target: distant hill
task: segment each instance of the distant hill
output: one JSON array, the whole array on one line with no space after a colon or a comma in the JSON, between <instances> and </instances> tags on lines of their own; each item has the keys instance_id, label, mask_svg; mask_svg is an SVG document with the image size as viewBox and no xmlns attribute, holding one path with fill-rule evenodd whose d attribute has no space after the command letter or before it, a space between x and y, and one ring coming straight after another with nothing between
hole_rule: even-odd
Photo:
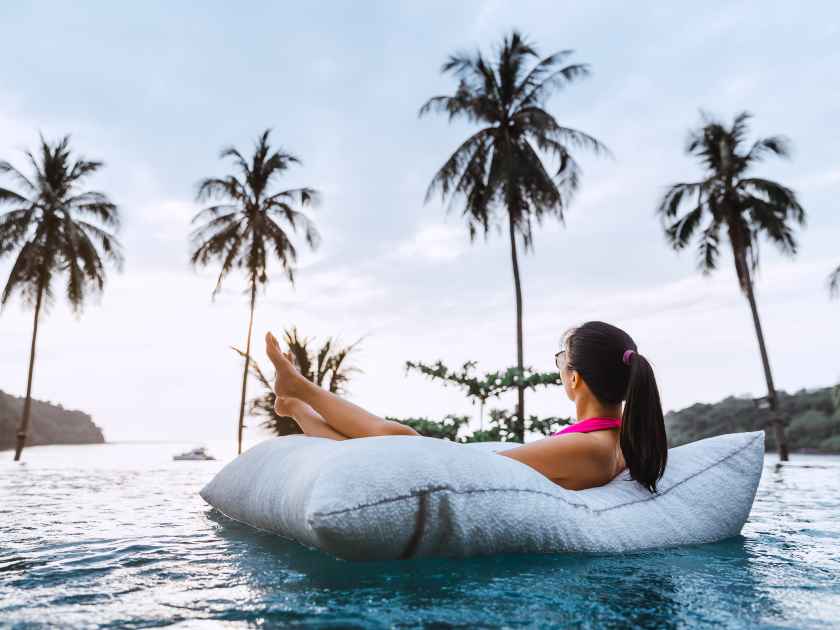
<instances>
[{"instance_id":1,"label":"distant hill","mask_svg":"<svg viewBox=\"0 0 840 630\"><path fill-rule=\"evenodd\" d=\"M757 430L766 430L766 450L777 450L772 427L767 425L768 411L756 408L751 398L735 397L731 396L713 404L698 403L679 411L666 413L665 420L670 444L674 446L706 437L727 433ZM789 447L792 451L840 453L840 405L836 388L827 387L818 389L803 389L793 394L779 392L779 402L782 413L787 419L786 432Z\"/></svg>"},{"instance_id":2,"label":"distant hill","mask_svg":"<svg viewBox=\"0 0 840 630\"><path fill-rule=\"evenodd\" d=\"M29 433L26 446L54 444L75 444L104 443L104 437L101 429L93 423L91 416L78 410L69 410L57 405L33 399L32 403ZM15 437L25 398L10 395L0 390L0 450L13 449L15 444Z\"/></svg>"}]
</instances>

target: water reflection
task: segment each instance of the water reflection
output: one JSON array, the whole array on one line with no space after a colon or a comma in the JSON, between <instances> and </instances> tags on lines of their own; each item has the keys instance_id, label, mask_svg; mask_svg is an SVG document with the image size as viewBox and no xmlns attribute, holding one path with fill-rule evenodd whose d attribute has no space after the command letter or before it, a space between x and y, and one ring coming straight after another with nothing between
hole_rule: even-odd
<instances>
[{"instance_id":1,"label":"water reflection","mask_svg":"<svg viewBox=\"0 0 840 630\"><path fill-rule=\"evenodd\" d=\"M421 619L433 615L457 619L464 611L464 602L470 602L469 611L489 623L532 624L578 624L590 621L600 624L628 624L639 627L673 627L719 620L724 610L732 622L747 612L762 616L778 616L782 612L758 585L754 554L743 536L719 543L617 556L584 554L487 556L463 559L423 558L406 561L346 562L279 537L244 526L211 509L205 513L229 548L251 552L231 554L237 572L245 576L252 591L270 599L276 587L275 575L286 570L284 589L311 593L311 603L329 610L387 606L396 610L395 621L411 610Z\"/></svg>"}]
</instances>

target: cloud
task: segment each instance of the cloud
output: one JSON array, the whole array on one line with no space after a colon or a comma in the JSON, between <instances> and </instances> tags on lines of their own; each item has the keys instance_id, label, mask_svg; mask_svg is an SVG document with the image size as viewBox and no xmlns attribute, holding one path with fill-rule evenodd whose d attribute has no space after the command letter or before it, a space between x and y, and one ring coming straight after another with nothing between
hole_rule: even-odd
<instances>
[{"instance_id":1,"label":"cloud","mask_svg":"<svg viewBox=\"0 0 840 630\"><path fill-rule=\"evenodd\" d=\"M431 262L451 261L462 255L466 249L465 241L469 238L465 235L464 226L456 226L440 223L433 223L421 227L409 238L398 244L395 251L397 257L406 259L423 260Z\"/></svg>"}]
</instances>

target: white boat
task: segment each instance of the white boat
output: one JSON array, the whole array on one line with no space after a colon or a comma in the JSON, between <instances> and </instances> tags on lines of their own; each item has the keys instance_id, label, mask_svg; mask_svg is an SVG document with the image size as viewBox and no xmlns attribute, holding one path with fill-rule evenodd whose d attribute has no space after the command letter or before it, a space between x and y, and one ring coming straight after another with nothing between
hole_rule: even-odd
<instances>
[{"instance_id":1,"label":"white boat","mask_svg":"<svg viewBox=\"0 0 840 630\"><path fill-rule=\"evenodd\" d=\"M173 456L173 460L179 461L182 460L215 460L213 456L208 454L205 447L198 447L191 450Z\"/></svg>"}]
</instances>

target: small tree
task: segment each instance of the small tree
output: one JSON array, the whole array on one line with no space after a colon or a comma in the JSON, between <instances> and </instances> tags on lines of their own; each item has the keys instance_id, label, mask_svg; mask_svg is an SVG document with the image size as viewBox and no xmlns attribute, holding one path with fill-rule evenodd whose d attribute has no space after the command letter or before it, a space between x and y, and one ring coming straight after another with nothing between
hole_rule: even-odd
<instances>
[{"instance_id":1,"label":"small tree","mask_svg":"<svg viewBox=\"0 0 840 630\"><path fill-rule=\"evenodd\" d=\"M447 414L442 421L435 421L424 417L420 418L409 418L403 419L387 416L386 419L399 422L407 425L415 429L419 433L424 436L449 440L454 442L459 441L457 435L461 427L467 425L469 421L469 416L461 416L453 414Z\"/></svg>"},{"instance_id":2,"label":"small tree","mask_svg":"<svg viewBox=\"0 0 840 630\"><path fill-rule=\"evenodd\" d=\"M472 361L465 362L459 370L450 370L439 360L432 364L408 361L405 365L406 373L411 370L418 371L432 379L441 381L444 386L454 385L462 389L474 405L477 400L480 405L479 420L480 430L484 430L483 413L485 404L492 396L497 398L507 391L520 389L525 390L530 389L534 390L541 386L551 386L561 384L559 372L538 373L527 367L521 371L515 366L502 371L489 372L480 377L472 374L478 362Z\"/></svg>"},{"instance_id":3,"label":"small tree","mask_svg":"<svg viewBox=\"0 0 840 630\"><path fill-rule=\"evenodd\" d=\"M518 419L514 412L507 410L494 408L489 411L490 423L488 430L479 430L464 438L462 442L481 442L485 441L520 442L517 433L517 423ZM552 417L540 418L535 415L531 415L526 418L526 431L546 436L571 423L571 418Z\"/></svg>"}]
</instances>

